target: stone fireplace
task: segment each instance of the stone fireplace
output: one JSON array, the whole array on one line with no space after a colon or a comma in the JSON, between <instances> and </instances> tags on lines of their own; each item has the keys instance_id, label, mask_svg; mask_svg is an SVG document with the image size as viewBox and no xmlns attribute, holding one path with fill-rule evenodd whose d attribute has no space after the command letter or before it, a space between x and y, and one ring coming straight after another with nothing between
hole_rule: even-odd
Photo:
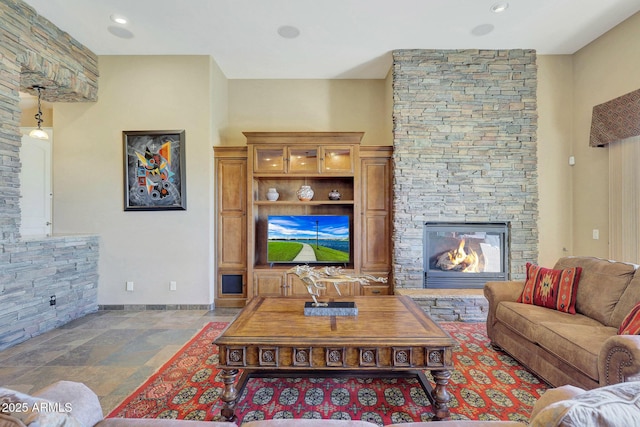
<instances>
[{"instance_id":1,"label":"stone fireplace","mask_svg":"<svg viewBox=\"0 0 640 427\"><path fill-rule=\"evenodd\" d=\"M509 223L466 223L426 222L424 230L424 288L482 288L486 281L509 280Z\"/></svg>"},{"instance_id":2,"label":"stone fireplace","mask_svg":"<svg viewBox=\"0 0 640 427\"><path fill-rule=\"evenodd\" d=\"M537 84L536 53L532 50L398 50L393 53L394 188L393 265L394 287L400 290L425 289L425 246L423 242L426 223L509 223L509 260L504 265L504 277L516 280L524 278L526 261L537 261L538 251L537 217L538 213L537 156L536 140L537 120L536 88Z\"/></svg>"}]
</instances>

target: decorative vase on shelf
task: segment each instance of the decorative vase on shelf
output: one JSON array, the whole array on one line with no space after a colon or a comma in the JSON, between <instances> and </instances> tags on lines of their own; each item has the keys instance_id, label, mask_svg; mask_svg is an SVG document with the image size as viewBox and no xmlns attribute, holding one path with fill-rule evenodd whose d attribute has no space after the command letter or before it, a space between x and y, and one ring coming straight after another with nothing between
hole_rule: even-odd
<instances>
[{"instance_id":1,"label":"decorative vase on shelf","mask_svg":"<svg viewBox=\"0 0 640 427\"><path fill-rule=\"evenodd\" d=\"M269 188L266 194L266 197L268 201L275 201L279 198L279 194L276 189L277 188Z\"/></svg>"},{"instance_id":2,"label":"decorative vase on shelf","mask_svg":"<svg viewBox=\"0 0 640 427\"><path fill-rule=\"evenodd\" d=\"M341 199L341 195L339 191L337 189L333 189L328 195L329 200L331 200L336 201Z\"/></svg>"},{"instance_id":3,"label":"decorative vase on shelf","mask_svg":"<svg viewBox=\"0 0 640 427\"><path fill-rule=\"evenodd\" d=\"M298 191L296 193L297 196L300 201L311 201L314 195L314 192L309 185L302 185Z\"/></svg>"}]
</instances>

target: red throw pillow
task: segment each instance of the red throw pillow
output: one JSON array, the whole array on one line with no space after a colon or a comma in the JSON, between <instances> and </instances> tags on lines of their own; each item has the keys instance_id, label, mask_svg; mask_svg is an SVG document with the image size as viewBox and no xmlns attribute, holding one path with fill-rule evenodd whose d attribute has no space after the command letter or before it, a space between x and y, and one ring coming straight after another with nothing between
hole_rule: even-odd
<instances>
[{"instance_id":1,"label":"red throw pillow","mask_svg":"<svg viewBox=\"0 0 640 427\"><path fill-rule=\"evenodd\" d=\"M626 316L622 322L619 328L618 333L620 335L640 335L640 303L639 301Z\"/></svg>"},{"instance_id":2,"label":"red throw pillow","mask_svg":"<svg viewBox=\"0 0 640 427\"><path fill-rule=\"evenodd\" d=\"M527 262L526 267L527 272L525 286L518 302L541 306L572 314L576 314L575 305L578 284L582 268L580 267L574 267L561 270L557 270L545 268Z\"/></svg>"}]
</instances>

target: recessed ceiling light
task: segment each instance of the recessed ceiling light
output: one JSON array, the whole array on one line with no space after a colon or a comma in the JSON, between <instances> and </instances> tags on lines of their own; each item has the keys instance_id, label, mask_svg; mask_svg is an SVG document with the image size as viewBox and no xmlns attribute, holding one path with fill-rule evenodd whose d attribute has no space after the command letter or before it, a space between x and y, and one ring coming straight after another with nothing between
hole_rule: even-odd
<instances>
[{"instance_id":1,"label":"recessed ceiling light","mask_svg":"<svg viewBox=\"0 0 640 427\"><path fill-rule=\"evenodd\" d=\"M300 34L300 30L296 27L289 25L285 25L280 27L279 27L277 31L280 36L284 38L292 39L298 37Z\"/></svg>"},{"instance_id":2,"label":"recessed ceiling light","mask_svg":"<svg viewBox=\"0 0 640 427\"><path fill-rule=\"evenodd\" d=\"M490 10L495 13L500 13L505 11L509 7L509 3L507 2L497 2L499 3L495 3L491 6Z\"/></svg>"},{"instance_id":3,"label":"recessed ceiling light","mask_svg":"<svg viewBox=\"0 0 640 427\"><path fill-rule=\"evenodd\" d=\"M122 16L123 15L112 14L110 17L111 20L116 23L122 25L127 24L128 21L126 17Z\"/></svg>"}]
</instances>

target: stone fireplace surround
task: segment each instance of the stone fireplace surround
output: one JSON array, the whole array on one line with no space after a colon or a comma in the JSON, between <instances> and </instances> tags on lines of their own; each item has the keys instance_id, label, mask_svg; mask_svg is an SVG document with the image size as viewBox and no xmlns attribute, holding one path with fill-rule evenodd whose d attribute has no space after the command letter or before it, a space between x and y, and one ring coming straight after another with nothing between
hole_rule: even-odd
<instances>
[{"instance_id":1,"label":"stone fireplace surround","mask_svg":"<svg viewBox=\"0 0 640 427\"><path fill-rule=\"evenodd\" d=\"M536 97L537 77L536 54L534 50L399 50L393 52L394 189L393 250L393 267L394 285L397 292L423 298L428 289L423 289L423 226L430 221L463 222L510 222L510 279L524 279L526 261L537 260L538 248L537 218L538 214L537 158L536 152L537 108ZM468 293L474 306L479 296L476 290ZM453 305L460 305L461 293L456 289Z\"/></svg>"}]
</instances>

